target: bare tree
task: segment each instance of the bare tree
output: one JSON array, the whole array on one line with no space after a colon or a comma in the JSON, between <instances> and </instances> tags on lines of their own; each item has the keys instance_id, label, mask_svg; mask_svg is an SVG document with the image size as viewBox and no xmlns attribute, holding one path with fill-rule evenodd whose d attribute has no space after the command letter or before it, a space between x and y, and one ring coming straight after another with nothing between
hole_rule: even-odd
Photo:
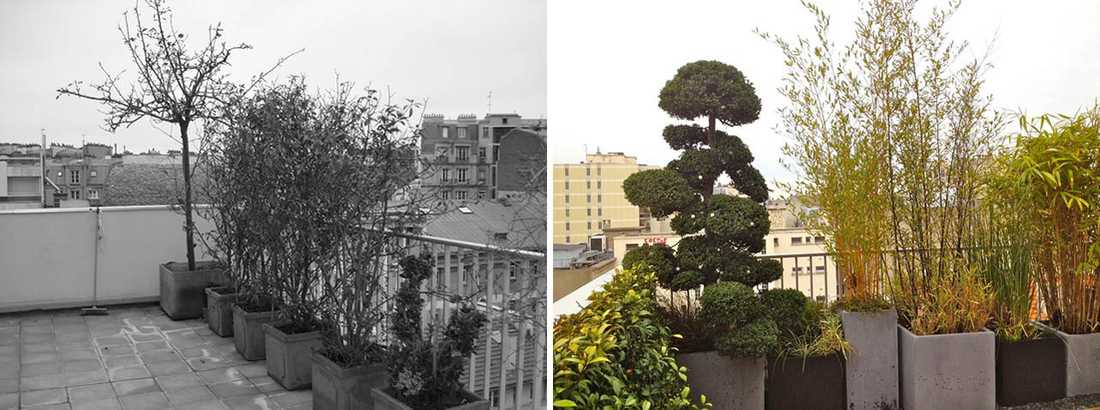
<instances>
[{"instance_id":1,"label":"bare tree","mask_svg":"<svg viewBox=\"0 0 1100 410\"><path fill-rule=\"evenodd\" d=\"M193 50L186 46L190 36L175 30L171 9L162 0L146 0L145 4L152 12L152 19L148 21L137 4L130 12L124 13L124 22L118 28L136 70L136 81L127 85L121 80L123 72L112 74L100 63L104 78L101 82L87 86L83 81L73 82L58 90L58 98L67 95L98 102L105 106L105 128L112 133L120 127L128 127L143 119L172 124L179 129L179 141L182 145L183 179L183 195L182 206L185 217L186 246L188 269L195 270L194 241L194 229L191 192L191 179L193 171L191 164L189 129L193 123L218 119L226 106L245 94L294 53L282 58L267 71L256 77L246 86L236 84L228 80L229 59L234 52L252 48L244 43L232 45L225 41L220 23L208 27L207 36L201 47Z\"/></svg>"}]
</instances>

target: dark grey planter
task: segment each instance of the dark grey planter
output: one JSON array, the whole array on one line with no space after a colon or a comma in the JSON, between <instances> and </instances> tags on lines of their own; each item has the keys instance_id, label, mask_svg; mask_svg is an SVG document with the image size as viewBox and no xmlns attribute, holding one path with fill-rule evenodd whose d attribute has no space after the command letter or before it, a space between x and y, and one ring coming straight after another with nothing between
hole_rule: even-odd
<instances>
[{"instance_id":1,"label":"dark grey planter","mask_svg":"<svg viewBox=\"0 0 1100 410\"><path fill-rule=\"evenodd\" d=\"M374 410L414 410L388 394L386 390L377 388L371 389L371 395L374 400ZM484 400L477 396L469 392L465 392L468 397L471 401L463 405L445 408L448 410L488 410L490 406L489 400Z\"/></svg>"},{"instance_id":2,"label":"dark grey planter","mask_svg":"<svg viewBox=\"0 0 1100 410\"><path fill-rule=\"evenodd\" d=\"M217 335L223 337L229 337L233 336L233 316L232 305L236 298L236 294L231 288L216 286L206 288L206 318L210 329Z\"/></svg>"},{"instance_id":3,"label":"dark grey planter","mask_svg":"<svg viewBox=\"0 0 1100 410\"><path fill-rule=\"evenodd\" d=\"M852 351L847 354L847 358L845 375L848 408L852 410L866 410L899 409L898 389L898 345L897 314L895 309L889 309L876 312L850 312L841 310L840 314L845 338L852 346Z\"/></svg>"},{"instance_id":4,"label":"dark grey planter","mask_svg":"<svg viewBox=\"0 0 1100 410\"><path fill-rule=\"evenodd\" d=\"M212 285L215 281L224 279L225 275L224 270L213 262L196 262L196 269L192 271L187 270L187 263L169 262L159 266L160 306L167 316L174 320L194 319L203 316L205 304L204 289Z\"/></svg>"},{"instance_id":5,"label":"dark grey planter","mask_svg":"<svg viewBox=\"0 0 1100 410\"><path fill-rule=\"evenodd\" d=\"M1066 387L1066 346L1062 340L1052 335L1042 335L1037 338L1010 342L998 338L996 344L997 403L1002 406L1019 406L1031 403L1048 402L1058 400L1065 397Z\"/></svg>"},{"instance_id":6,"label":"dark grey planter","mask_svg":"<svg viewBox=\"0 0 1100 410\"><path fill-rule=\"evenodd\" d=\"M721 355L714 351L692 353L679 354L675 357L679 364L687 368L688 381L693 397L705 395L708 401L713 403L715 409L725 409L736 410L745 409L757 410L765 408L765 388L766 358L734 358Z\"/></svg>"},{"instance_id":7,"label":"dark grey planter","mask_svg":"<svg viewBox=\"0 0 1100 410\"><path fill-rule=\"evenodd\" d=\"M389 387L389 375L383 363L346 368L339 365L318 351L313 351L312 358L313 363L312 370L313 409L318 410L375 410L374 403L370 390L376 388L383 389Z\"/></svg>"},{"instance_id":8,"label":"dark grey planter","mask_svg":"<svg viewBox=\"0 0 1100 410\"><path fill-rule=\"evenodd\" d=\"M284 333L276 323L266 323L262 325L265 335L265 344L266 366L268 374L283 387L288 390L296 390L311 387L312 371L312 353L322 346L321 332L316 330L307 332L291 334Z\"/></svg>"},{"instance_id":9,"label":"dark grey planter","mask_svg":"<svg viewBox=\"0 0 1100 410\"><path fill-rule=\"evenodd\" d=\"M234 343L237 351L247 360L252 361L266 359L266 338L262 328L263 324L273 321L275 317L275 311L246 312L239 305L233 304L233 313Z\"/></svg>"},{"instance_id":10,"label":"dark grey planter","mask_svg":"<svg viewBox=\"0 0 1100 410\"><path fill-rule=\"evenodd\" d=\"M996 409L995 370L995 335L987 329L979 332L918 336L898 324L897 328L899 345L900 369L900 385L902 407L907 410L946 409Z\"/></svg>"},{"instance_id":11,"label":"dark grey planter","mask_svg":"<svg viewBox=\"0 0 1100 410\"><path fill-rule=\"evenodd\" d=\"M1066 397L1100 393L1100 333L1078 334L1069 334L1055 329L1056 335L1065 342L1066 350Z\"/></svg>"}]
</instances>

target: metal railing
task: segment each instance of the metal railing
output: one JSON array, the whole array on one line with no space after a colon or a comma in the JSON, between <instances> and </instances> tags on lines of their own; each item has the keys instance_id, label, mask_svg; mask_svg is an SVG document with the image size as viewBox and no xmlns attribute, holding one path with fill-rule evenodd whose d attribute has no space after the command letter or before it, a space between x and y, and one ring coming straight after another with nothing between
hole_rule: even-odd
<instances>
[{"instance_id":1,"label":"metal railing","mask_svg":"<svg viewBox=\"0 0 1100 410\"><path fill-rule=\"evenodd\" d=\"M435 273L426 282L428 322L436 326L446 324L457 305L453 299L472 301L475 308L485 314L488 320L477 340L474 352L469 358L461 381L469 391L491 401L493 408L534 408L545 400L545 369L546 257L544 253L423 235L392 232L410 253L427 252L435 259ZM395 292L399 283L398 269L390 269L387 278L388 289Z\"/></svg>"},{"instance_id":2,"label":"metal railing","mask_svg":"<svg viewBox=\"0 0 1100 410\"><path fill-rule=\"evenodd\" d=\"M808 297L812 299L831 302L836 300L842 292L835 264L835 255L824 252L802 253L759 255L758 258L778 260L783 268L780 279L763 286L768 288L775 287L786 289L796 289L801 291Z\"/></svg>"}]
</instances>

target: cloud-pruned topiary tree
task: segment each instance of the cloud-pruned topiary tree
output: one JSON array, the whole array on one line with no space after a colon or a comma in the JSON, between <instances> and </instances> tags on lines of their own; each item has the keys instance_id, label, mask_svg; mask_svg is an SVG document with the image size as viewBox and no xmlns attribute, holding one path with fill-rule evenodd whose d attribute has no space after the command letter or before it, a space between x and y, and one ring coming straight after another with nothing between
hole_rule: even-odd
<instances>
[{"instance_id":1,"label":"cloud-pruned topiary tree","mask_svg":"<svg viewBox=\"0 0 1100 410\"><path fill-rule=\"evenodd\" d=\"M738 137L718 130L716 125L736 126L753 122L759 117L760 103L752 85L737 68L717 61L698 61L682 66L661 91L659 106L673 117L692 121L705 118L708 125L669 125L663 131L664 140L674 149L682 151L680 157L670 162L666 168L635 173L623 181L625 196L632 204L648 208L655 217L674 216L670 227L682 237L674 252L656 247L643 247L633 250L624 257L624 265L645 262L655 271L661 286L674 291L688 291L709 284L704 295L702 316L726 317L718 305L707 307L707 300L733 302L747 310L733 317L722 319L715 337L716 348L736 355L757 356L774 346L778 330L775 323L763 314L743 316L759 309L762 304L752 287L779 279L782 267L776 260L759 260L752 255L764 250L764 237L771 227L764 204L768 197L768 189L762 175L751 165L753 157L749 149ZM732 185L742 195L713 194L714 184L722 174L727 175Z\"/></svg>"}]
</instances>

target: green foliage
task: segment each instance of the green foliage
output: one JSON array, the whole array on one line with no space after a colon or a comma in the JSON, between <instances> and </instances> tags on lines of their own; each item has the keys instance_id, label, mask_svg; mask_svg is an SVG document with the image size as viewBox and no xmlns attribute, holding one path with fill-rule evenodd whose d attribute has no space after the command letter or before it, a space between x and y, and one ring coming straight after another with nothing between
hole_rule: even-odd
<instances>
[{"instance_id":1,"label":"green foliage","mask_svg":"<svg viewBox=\"0 0 1100 410\"><path fill-rule=\"evenodd\" d=\"M656 217L664 217L680 209L686 208L697 202L698 198L684 178L675 172L665 169L641 171L631 175L623 182L623 188L626 199L636 205L649 208L651 213Z\"/></svg>"},{"instance_id":2,"label":"green foliage","mask_svg":"<svg viewBox=\"0 0 1100 410\"><path fill-rule=\"evenodd\" d=\"M698 319L709 324L711 331L693 332L710 340L689 342L692 346L713 344L727 354L753 356L771 349L778 331L774 323L757 323L748 319L762 313L759 299L751 288L779 277L782 269L773 261L758 261L754 255L764 249L763 236L769 232L770 222L763 204L768 198L768 188L758 170L752 167L753 155L741 139L717 129L717 123L734 126L750 123L758 118L761 103L752 86L735 67L716 61L699 61L685 64L661 90L659 106L673 117L692 121L705 117L706 127L693 124L666 126L662 134L670 147L684 151L663 170L643 171L629 176L623 183L626 198L633 204L649 208L654 216L661 217L675 214L671 226L682 237L675 252L675 269L660 277L660 283L674 292L687 292L689 297L683 307L674 304L666 311L674 314L673 320L696 320L691 294L706 284ZM729 176L733 186L744 196L713 195L714 183L724 173ZM703 328L696 323L684 323L684 329Z\"/></svg>"},{"instance_id":3,"label":"green foliage","mask_svg":"<svg viewBox=\"0 0 1100 410\"><path fill-rule=\"evenodd\" d=\"M784 347L779 356L793 356L805 358L839 353L846 356L852 349L850 343L844 339L841 320L835 312L823 304L812 302L807 304L803 320L806 326L806 331L799 335L795 335Z\"/></svg>"},{"instance_id":4,"label":"green foliage","mask_svg":"<svg viewBox=\"0 0 1100 410\"><path fill-rule=\"evenodd\" d=\"M704 322L711 323L716 326L737 328L766 315L765 307L760 302L756 293L750 287L734 282L721 282L706 287L701 298L702 306L701 317Z\"/></svg>"},{"instance_id":5,"label":"green foliage","mask_svg":"<svg viewBox=\"0 0 1100 410\"><path fill-rule=\"evenodd\" d=\"M656 276L658 283L667 288L672 288L672 284L678 273L674 252L672 248L663 244L645 244L627 252L622 261L622 268L628 270L653 272Z\"/></svg>"},{"instance_id":6,"label":"green foliage","mask_svg":"<svg viewBox=\"0 0 1100 410\"><path fill-rule=\"evenodd\" d=\"M796 289L770 289L760 292L761 301L766 313L775 323L780 332L780 345L787 345L792 337L796 337L805 334L810 325L816 323L816 319L811 315L817 312L808 301L807 297L800 291Z\"/></svg>"},{"instance_id":7,"label":"green foliage","mask_svg":"<svg viewBox=\"0 0 1100 410\"><path fill-rule=\"evenodd\" d=\"M737 357L761 357L773 352L779 345L779 339L780 331L773 320L766 318L759 318L743 325L717 335L714 344L716 350L725 355Z\"/></svg>"},{"instance_id":8,"label":"green foliage","mask_svg":"<svg viewBox=\"0 0 1100 410\"><path fill-rule=\"evenodd\" d=\"M973 243L981 213L978 207L984 165L995 149L1004 120L992 107L992 98L983 90L986 61L966 58L965 43L951 40L945 27L960 3L952 1L946 8L936 7L918 15L917 0L873 0L864 4L856 23L852 43L839 47L830 40L829 17L814 4L804 3L816 19L814 33L788 41L764 34L782 50L788 70L780 91L791 105L782 111L782 130L794 141L784 149L799 180L789 190L820 211L806 221L811 229L825 234L828 250L838 254L837 263L845 290L858 302L852 306L873 306L885 298L883 278L896 278L890 300L898 305L901 323L923 320L922 328L945 330L958 327L970 328L970 317L945 317L942 326L925 322L959 308L972 309L944 295L944 288L977 282L950 283L972 268L962 248ZM956 297L977 297L981 295L962 293Z\"/></svg>"},{"instance_id":9,"label":"green foliage","mask_svg":"<svg viewBox=\"0 0 1100 410\"><path fill-rule=\"evenodd\" d=\"M589 298L590 303L578 313L559 318L554 325L554 408L609 409L689 409L710 408L703 398L696 400L688 387L686 369L678 365L674 357L676 350L669 345L674 337L657 314L657 303L655 298L656 278L652 272L622 270L600 291L593 293Z\"/></svg>"},{"instance_id":10,"label":"green foliage","mask_svg":"<svg viewBox=\"0 0 1100 410\"><path fill-rule=\"evenodd\" d=\"M1026 216L1030 222L1030 234L1036 245L1033 268L1038 276L1037 281L1053 325L1068 333L1088 333L1100 330L1100 287L1096 286L1100 272L1100 106L1094 106L1090 110L1072 117L1044 115L1034 119L1019 118L1023 134L1017 137L1015 150L1010 154L1007 175L1012 200L1018 205L1016 211Z\"/></svg>"},{"instance_id":11,"label":"green foliage","mask_svg":"<svg viewBox=\"0 0 1100 410\"><path fill-rule=\"evenodd\" d=\"M674 117L687 120L709 115L729 126L743 125L754 121L758 118L761 106L758 98L752 85L737 68L717 61L697 61L682 66L672 80L668 81L660 92L659 107Z\"/></svg>"},{"instance_id":12,"label":"green foliage","mask_svg":"<svg viewBox=\"0 0 1100 410\"><path fill-rule=\"evenodd\" d=\"M469 305L463 305L453 312L441 338L422 336L421 318L423 311L423 301L420 288L424 281L430 277L435 266L431 255L403 257L399 262L402 281L395 299L396 308L392 315L392 331L396 341L392 344L388 364L391 386L399 400L413 408L431 410L440 410L464 403L463 386L459 381L465 362L473 351L477 334L486 322L486 316Z\"/></svg>"}]
</instances>

